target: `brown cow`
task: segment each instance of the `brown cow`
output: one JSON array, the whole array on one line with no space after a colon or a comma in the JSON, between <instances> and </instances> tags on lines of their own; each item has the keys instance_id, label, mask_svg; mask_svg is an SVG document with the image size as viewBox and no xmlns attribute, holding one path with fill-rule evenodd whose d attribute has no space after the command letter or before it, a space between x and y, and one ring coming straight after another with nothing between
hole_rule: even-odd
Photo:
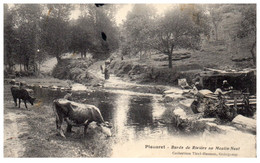
<instances>
[{"instance_id":1,"label":"brown cow","mask_svg":"<svg viewBox=\"0 0 260 163\"><path fill-rule=\"evenodd\" d=\"M100 126L102 131L106 133L109 136L111 136L111 131L107 132L104 128L104 127L111 128L108 124L108 122L105 122L98 108L92 105L84 104L75 102L65 99L57 99L53 101L54 109L53 107L56 118L56 125L58 132L61 136L65 138L65 136L61 128L61 126L64 120L67 122L67 132L71 132L72 127L74 126L78 127L80 126L84 126L84 135L85 137L86 133L88 126L92 121L96 122L98 126Z\"/></svg>"},{"instance_id":2,"label":"brown cow","mask_svg":"<svg viewBox=\"0 0 260 163\"><path fill-rule=\"evenodd\" d=\"M19 109L20 107L21 100L23 100L25 105L26 109L28 109L26 103L28 100L31 104L32 106L33 104L36 99L36 98L31 97L28 92L29 91L23 88L20 89L18 86L12 86L11 88L11 92L13 97L14 103L15 101L15 106L17 106L17 98L19 101Z\"/></svg>"}]
</instances>

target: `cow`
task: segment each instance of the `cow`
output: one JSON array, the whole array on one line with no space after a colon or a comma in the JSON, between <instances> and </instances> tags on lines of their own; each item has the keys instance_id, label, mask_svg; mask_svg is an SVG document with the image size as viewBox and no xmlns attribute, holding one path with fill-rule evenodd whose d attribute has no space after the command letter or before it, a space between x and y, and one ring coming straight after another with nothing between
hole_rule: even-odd
<instances>
[{"instance_id":1,"label":"cow","mask_svg":"<svg viewBox=\"0 0 260 163\"><path fill-rule=\"evenodd\" d=\"M26 103L26 101L29 101L31 104L32 106L33 104L36 99L36 98L31 97L26 89L22 88L20 88L17 86L12 86L11 88L11 92L13 97L14 103L15 101L15 106L17 106L17 99L19 99L19 109L20 107L21 100L23 100L25 105L26 109L28 109Z\"/></svg>"},{"instance_id":2,"label":"cow","mask_svg":"<svg viewBox=\"0 0 260 163\"><path fill-rule=\"evenodd\" d=\"M63 99L57 99L53 101L53 108L56 119L56 127L58 132L62 137L66 138L62 129L61 130L61 126L64 120L67 122L67 130L66 128L67 133L68 133L72 132L72 128L73 126L77 127L84 126L84 132L83 136L85 137L87 131L88 125L92 122L96 122L97 126L101 127L101 130L107 134L109 136L111 136L110 129L108 133L104 128L104 127L109 128L111 128L108 123L109 122L105 122L103 118L99 109L93 105L79 103L62 98Z\"/></svg>"}]
</instances>

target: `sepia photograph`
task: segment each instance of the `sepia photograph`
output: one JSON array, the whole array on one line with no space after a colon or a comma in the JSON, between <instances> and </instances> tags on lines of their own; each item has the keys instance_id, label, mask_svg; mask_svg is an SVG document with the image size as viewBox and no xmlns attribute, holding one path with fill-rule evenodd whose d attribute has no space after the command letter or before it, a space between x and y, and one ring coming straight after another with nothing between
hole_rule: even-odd
<instances>
[{"instance_id":1,"label":"sepia photograph","mask_svg":"<svg viewBox=\"0 0 260 163\"><path fill-rule=\"evenodd\" d=\"M3 3L3 36L3 93L3 158L10 158L181 158L257 158L256 71L256 15L257 3L217 3L121 3L41 3Z\"/></svg>"}]
</instances>

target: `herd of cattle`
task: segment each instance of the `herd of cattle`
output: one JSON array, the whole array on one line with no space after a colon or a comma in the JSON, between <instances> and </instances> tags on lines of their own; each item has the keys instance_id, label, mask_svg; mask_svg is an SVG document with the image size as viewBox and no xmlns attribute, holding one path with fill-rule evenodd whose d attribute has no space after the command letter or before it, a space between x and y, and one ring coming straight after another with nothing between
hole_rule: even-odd
<instances>
[{"instance_id":1,"label":"herd of cattle","mask_svg":"<svg viewBox=\"0 0 260 163\"><path fill-rule=\"evenodd\" d=\"M92 105L79 103L69 100L65 98L63 98L57 99L53 101L53 109L56 120L56 125L58 133L62 137L66 138L66 137L61 127L64 121L67 123L67 127L66 132L70 133L71 131L72 133L72 126L77 127L84 126L84 135L85 137L86 133L88 127L91 122L96 122L97 125L101 130L104 133L108 136L111 136L111 130L110 132L111 124L110 126L108 122L105 122L100 111L96 106ZM26 104L27 100L32 106L36 99L36 98L30 96L28 91L20 85L18 86L14 84L16 82L12 81L9 83L12 84L11 89L11 91L15 105L16 107L17 105L17 98L19 101L19 106L18 106L20 109L20 104L23 99L26 109L28 109Z\"/></svg>"}]
</instances>

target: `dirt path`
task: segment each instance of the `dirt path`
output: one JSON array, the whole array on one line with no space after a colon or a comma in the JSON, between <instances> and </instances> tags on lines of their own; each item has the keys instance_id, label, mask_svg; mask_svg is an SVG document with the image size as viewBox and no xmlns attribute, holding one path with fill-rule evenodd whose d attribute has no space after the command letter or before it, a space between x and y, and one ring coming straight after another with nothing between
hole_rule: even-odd
<instances>
[{"instance_id":1,"label":"dirt path","mask_svg":"<svg viewBox=\"0 0 260 163\"><path fill-rule=\"evenodd\" d=\"M25 118L24 117L23 115L18 115L14 113L10 112L6 113L5 112L4 121L5 125L4 132L4 156L7 157L13 157L17 158L18 157L22 157L24 153L25 149L22 143L19 139L20 134L21 136L21 131L20 124L18 127L17 119L21 118Z\"/></svg>"},{"instance_id":2,"label":"dirt path","mask_svg":"<svg viewBox=\"0 0 260 163\"><path fill-rule=\"evenodd\" d=\"M175 87L168 86L164 85L154 84L139 84L138 81L130 81L124 78L122 78L118 77L113 74L110 74L110 78L104 81L104 87L105 89L122 90L127 90L136 93L145 93L162 94L165 90L169 90L174 88L179 90L179 88ZM97 62L96 62L88 68L88 72L92 74L98 78L102 80L104 80L104 73L103 75L100 69L100 65L104 67L104 61L99 61Z\"/></svg>"},{"instance_id":3,"label":"dirt path","mask_svg":"<svg viewBox=\"0 0 260 163\"><path fill-rule=\"evenodd\" d=\"M10 91L10 86L6 85L4 88L4 157L23 157L24 153L26 149L24 145L25 143L25 137L28 136L29 127L27 122L26 119L27 118L26 114L27 110L23 109L18 109L18 108L14 106L14 101L13 103Z\"/></svg>"}]
</instances>

